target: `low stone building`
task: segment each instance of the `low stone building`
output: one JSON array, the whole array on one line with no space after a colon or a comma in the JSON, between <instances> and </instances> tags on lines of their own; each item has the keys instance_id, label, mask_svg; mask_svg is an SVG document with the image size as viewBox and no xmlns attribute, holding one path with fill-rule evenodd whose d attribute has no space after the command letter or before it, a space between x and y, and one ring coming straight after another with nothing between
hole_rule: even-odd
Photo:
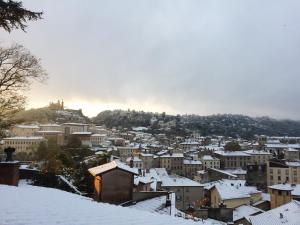
<instances>
[{"instance_id":1,"label":"low stone building","mask_svg":"<svg viewBox=\"0 0 300 225\"><path fill-rule=\"evenodd\" d=\"M34 136L34 133L40 129L39 126L35 125L16 125L11 128L11 132L12 136L21 136L23 137Z\"/></svg>"},{"instance_id":2,"label":"low stone building","mask_svg":"<svg viewBox=\"0 0 300 225\"><path fill-rule=\"evenodd\" d=\"M246 153L250 155L251 157L250 162L252 165L256 164L260 165L264 165L267 164L268 161L273 158L273 154L266 151L261 150L257 150L251 149L253 150L249 150L243 151Z\"/></svg>"},{"instance_id":3,"label":"low stone building","mask_svg":"<svg viewBox=\"0 0 300 225\"><path fill-rule=\"evenodd\" d=\"M278 184L283 183L288 183L295 184L300 183L300 162L298 161L291 161L279 160L273 159L268 162L267 167L267 184L270 185Z\"/></svg>"},{"instance_id":4,"label":"low stone building","mask_svg":"<svg viewBox=\"0 0 300 225\"><path fill-rule=\"evenodd\" d=\"M276 184L276 185L269 186L269 190L271 206L271 209L276 208L291 201L292 199L292 193L293 189L291 186L291 185L280 184Z\"/></svg>"},{"instance_id":5,"label":"low stone building","mask_svg":"<svg viewBox=\"0 0 300 225\"><path fill-rule=\"evenodd\" d=\"M173 175L169 175L171 176L165 177L167 176L161 177L162 182L161 186L163 190L167 191L171 191L175 193L176 195L176 208L180 210L186 210L191 207L195 207L200 205L204 197L204 189L203 185L190 179Z\"/></svg>"},{"instance_id":6,"label":"low stone building","mask_svg":"<svg viewBox=\"0 0 300 225\"><path fill-rule=\"evenodd\" d=\"M154 165L154 155L149 153L142 153L140 154L140 158L142 161L143 165L143 169L147 169L148 170L154 167L157 167L155 166Z\"/></svg>"},{"instance_id":7,"label":"low stone building","mask_svg":"<svg viewBox=\"0 0 300 225\"><path fill-rule=\"evenodd\" d=\"M191 179L195 178L193 177L198 173L196 172L202 169L202 162L197 160L190 160L186 159L184 160L183 161L183 167L182 165L183 171L183 176L187 177Z\"/></svg>"},{"instance_id":8,"label":"low stone building","mask_svg":"<svg viewBox=\"0 0 300 225\"><path fill-rule=\"evenodd\" d=\"M54 140L57 144L58 145L63 145L65 144L64 135L62 131L46 130L42 130L35 132L36 137L37 136L39 136L43 137L49 141L50 140Z\"/></svg>"},{"instance_id":9,"label":"low stone building","mask_svg":"<svg viewBox=\"0 0 300 225\"><path fill-rule=\"evenodd\" d=\"M117 161L113 161L106 164L91 168L88 170L94 177L94 199L98 201L105 202L113 204L119 204L133 200L134 176L139 174L137 170Z\"/></svg>"},{"instance_id":10,"label":"low stone building","mask_svg":"<svg viewBox=\"0 0 300 225\"><path fill-rule=\"evenodd\" d=\"M168 173L172 173L180 175L184 174L183 173L182 166L183 168L183 161L184 157L182 153L169 153L171 154L162 155L160 158L160 167L165 168L167 168L166 169Z\"/></svg>"},{"instance_id":11,"label":"low stone building","mask_svg":"<svg viewBox=\"0 0 300 225\"><path fill-rule=\"evenodd\" d=\"M209 185L207 188L209 191L211 203L211 207L218 208L222 204L229 208L236 208L242 205L247 205L255 203L262 200L262 192L257 190L256 187L250 186L245 186L245 181L239 180L226 180L224 179Z\"/></svg>"},{"instance_id":12,"label":"low stone building","mask_svg":"<svg viewBox=\"0 0 300 225\"><path fill-rule=\"evenodd\" d=\"M251 156L248 154L242 151L215 151L215 156L220 159L220 168L223 169L245 168L246 168L247 165L251 163Z\"/></svg>"},{"instance_id":13,"label":"low stone building","mask_svg":"<svg viewBox=\"0 0 300 225\"><path fill-rule=\"evenodd\" d=\"M220 159L214 157L210 155L203 155L201 158L201 160L203 165L203 169L214 168L219 169L220 167Z\"/></svg>"},{"instance_id":14,"label":"low stone building","mask_svg":"<svg viewBox=\"0 0 300 225\"><path fill-rule=\"evenodd\" d=\"M107 137L107 135L105 134L92 134L90 139L92 147L93 146L99 146L104 142L106 141Z\"/></svg>"}]
</instances>

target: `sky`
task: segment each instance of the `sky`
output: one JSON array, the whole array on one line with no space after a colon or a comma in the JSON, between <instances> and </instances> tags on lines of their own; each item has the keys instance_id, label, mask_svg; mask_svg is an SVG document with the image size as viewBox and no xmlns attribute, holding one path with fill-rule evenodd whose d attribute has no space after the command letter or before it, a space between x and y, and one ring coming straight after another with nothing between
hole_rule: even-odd
<instances>
[{"instance_id":1,"label":"sky","mask_svg":"<svg viewBox=\"0 0 300 225\"><path fill-rule=\"evenodd\" d=\"M30 22L26 33L18 30L8 33L0 29L0 43L18 43L24 45L33 54L41 59L42 66L48 71L49 78L45 84L34 83L31 90L26 93L28 97L28 108L45 106L51 101L63 98L67 107L77 109L81 108L86 115L93 116L106 109L132 109L173 114L196 114L205 115L221 113L246 114L252 116L268 116L278 118L300 119L300 0L251 0L245 1L225 0L117 0L102 1L98 0L64 0L60 1L46 0L24 0L24 6L30 9L44 11L43 20Z\"/></svg>"}]
</instances>

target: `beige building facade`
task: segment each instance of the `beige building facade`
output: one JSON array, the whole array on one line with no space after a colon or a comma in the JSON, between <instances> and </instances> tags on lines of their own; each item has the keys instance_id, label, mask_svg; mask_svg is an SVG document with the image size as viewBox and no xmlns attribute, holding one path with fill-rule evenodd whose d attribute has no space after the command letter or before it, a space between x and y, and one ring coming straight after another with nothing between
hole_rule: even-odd
<instances>
[{"instance_id":1,"label":"beige building facade","mask_svg":"<svg viewBox=\"0 0 300 225\"><path fill-rule=\"evenodd\" d=\"M277 160L270 160L267 165L267 184L270 185L285 183L295 184L299 184L300 182L300 162L288 162Z\"/></svg>"},{"instance_id":2,"label":"beige building facade","mask_svg":"<svg viewBox=\"0 0 300 225\"><path fill-rule=\"evenodd\" d=\"M29 153L33 152L37 150L41 142L45 142L46 140L45 138L38 136L34 136L30 137L13 137L5 138L3 139L4 143L3 148L12 147L16 149L16 153L23 152Z\"/></svg>"},{"instance_id":3,"label":"beige building facade","mask_svg":"<svg viewBox=\"0 0 300 225\"><path fill-rule=\"evenodd\" d=\"M11 128L11 132L12 136L23 137L25 137L34 136L35 132L39 130L39 126L35 125L16 125Z\"/></svg>"},{"instance_id":4,"label":"beige building facade","mask_svg":"<svg viewBox=\"0 0 300 225\"><path fill-rule=\"evenodd\" d=\"M202 156L201 160L203 165L203 169L205 170L211 168L219 169L220 167L220 159L213 157L210 155L206 155Z\"/></svg>"}]
</instances>

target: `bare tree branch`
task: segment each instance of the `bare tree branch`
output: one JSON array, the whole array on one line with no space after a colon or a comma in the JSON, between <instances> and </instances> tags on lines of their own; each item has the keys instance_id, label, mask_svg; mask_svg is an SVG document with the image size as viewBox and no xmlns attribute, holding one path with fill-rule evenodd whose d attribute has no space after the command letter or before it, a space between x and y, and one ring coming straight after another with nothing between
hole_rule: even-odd
<instances>
[{"instance_id":1,"label":"bare tree branch","mask_svg":"<svg viewBox=\"0 0 300 225\"><path fill-rule=\"evenodd\" d=\"M0 47L0 122L4 120L8 120L12 118L15 114L17 112L23 109L26 99L21 91L23 91L30 87L33 81L41 82L47 79L47 75L40 63L40 59L39 59L34 56L26 49L20 45L14 45L10 47Z\"/></svg>"}]
</instances>

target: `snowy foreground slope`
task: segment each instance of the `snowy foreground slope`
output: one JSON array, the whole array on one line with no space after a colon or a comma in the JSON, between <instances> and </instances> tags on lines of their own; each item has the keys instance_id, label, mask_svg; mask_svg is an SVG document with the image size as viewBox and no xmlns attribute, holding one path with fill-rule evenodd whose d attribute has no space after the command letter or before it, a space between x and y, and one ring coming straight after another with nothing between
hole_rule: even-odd
<instances>
[{"instance_id":1,"label":"snowy foreground slope","mask_svg":"<svg viewBox=\"0 0 300 225\"><path fill-rule=\"evenodd\" d=\"M145 225L164 225L168 224L177 225L193 225L197 224L201 225L224 224L209 220L196 222L179 218L131 209L113 205L94 202L87 198L77 195L55 189L24 185L17 187L12 186L0 185L0 224L3 225L49 225L93 225L97 224L110 225L136 225L140 224Z\"/></svg>"}]
</instances>

